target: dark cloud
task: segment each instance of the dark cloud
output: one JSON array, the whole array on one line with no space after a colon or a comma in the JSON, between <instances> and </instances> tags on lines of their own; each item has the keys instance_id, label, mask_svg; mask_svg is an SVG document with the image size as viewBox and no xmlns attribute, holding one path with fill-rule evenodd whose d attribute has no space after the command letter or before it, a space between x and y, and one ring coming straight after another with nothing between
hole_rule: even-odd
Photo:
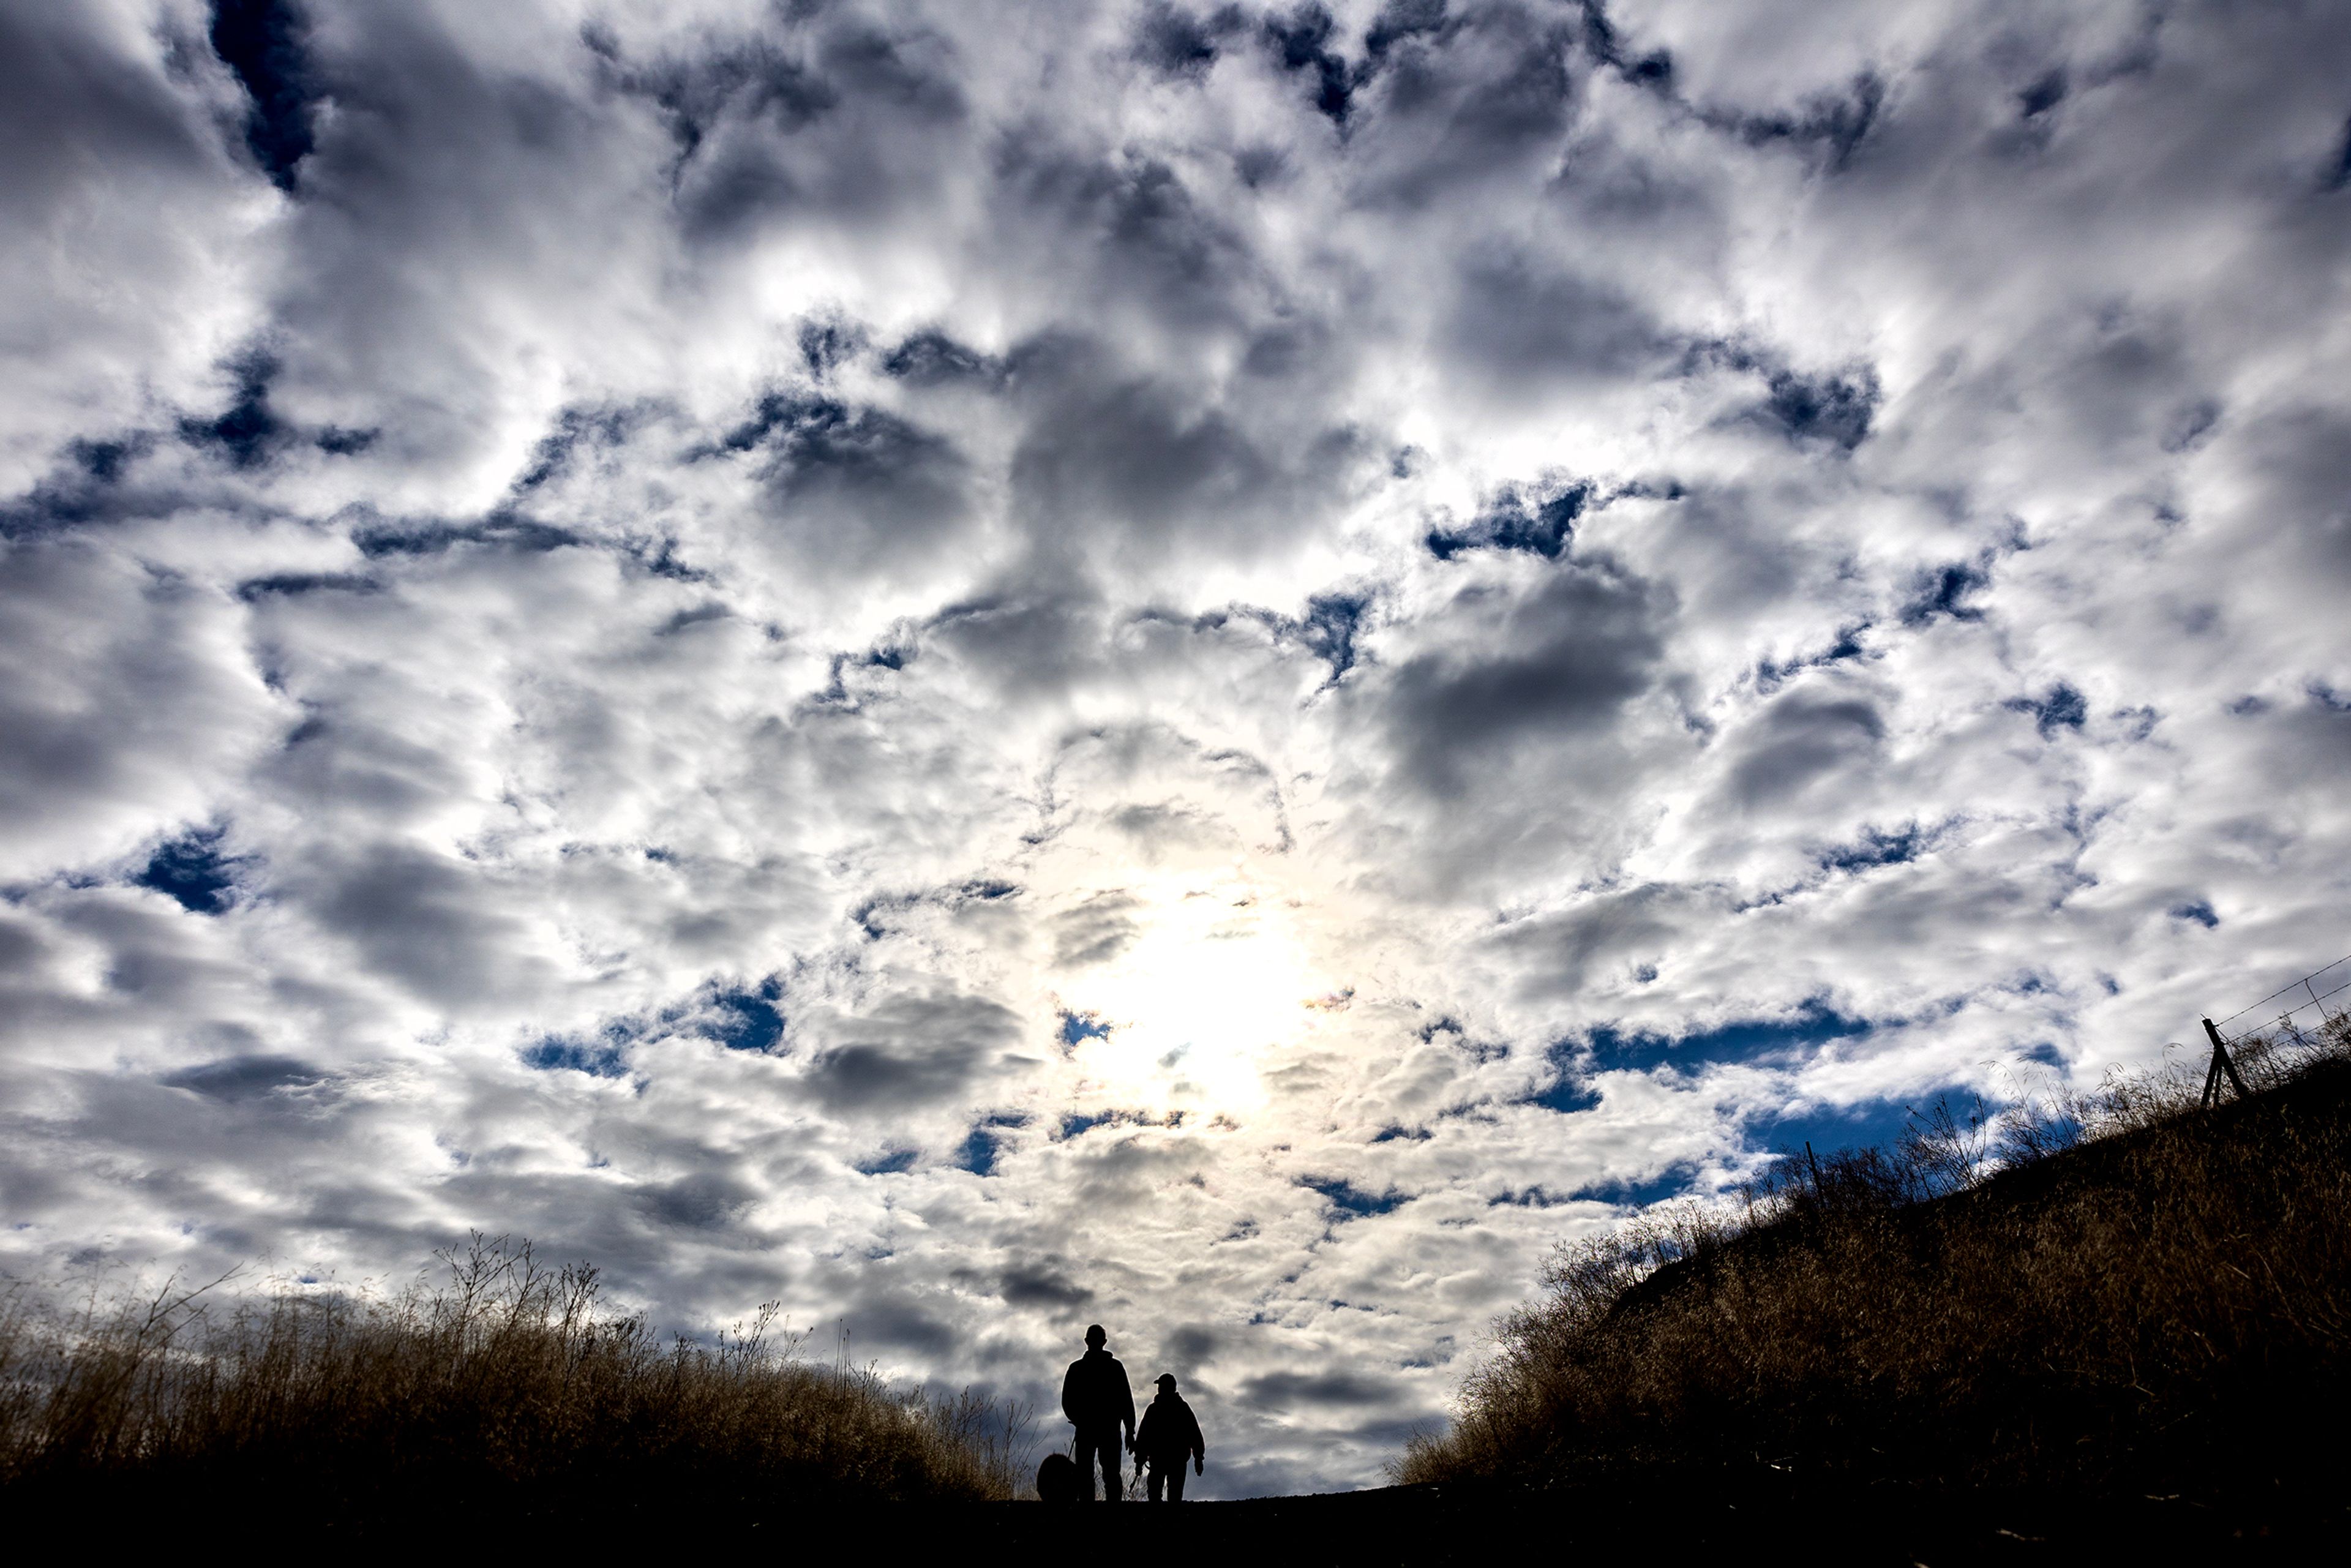
<instances>
[{"instance_id":1,"label":"dark cloud","mask_svg":"<svg viewBox=\"0 0 2351 1568\"><path fill-rule=\"evenodd\" d=\"M753 242L768 225L807 214L869 221L929 182L906 154L962 127L969 107L947 44L934 31L886 29L848 9L789 17L775 30L755 29L698 50L665 50L653 61L640 61L608 37L601 51L620 86L648 95L665 112L679 152L675 178L687 234L700 245Z\"/></svg>"},{"instance_id":2,"label":"dark cloud","mask_svg":"<svg viewBox=\"0 0 2351 1568\"><path fill-rule=\"evenodd\" d=\"M19 12L0 22L0 150L5 150L10 176L5 186L5 204L18 223L38 223L57 203L74 200L89 158L100 157L131 171L200 175L208 163L201 123L165 80L139 58L117 52L92 16L41 17Z\"/></svg>"},{"instance_id":3,"label":"dark cloud","mask_svg":"<svg viewBox=\"0 0 2351 1568\"><path fill-rule=\"evenodd\" d=\"M1604 282L1516 254L1471 256L1461 269L1443 339L1443 350L1460 359L1470 374L1498 397L1526 396L1554 387L1594 386L1621 377L1636 376L1662 363L1668 348L1665 335L1641 304Z\"/></svg>"},{"instance_id":4,"label":"dark cloud","mask_svg":"<svg viewBox=\"0 0 2351 1568\"><path fill-rule=\"evenodd\" d=\"M756 1189L716 1173L703 1173L641 1190L640 1197L650 1218L661 1224L705 1230L726 1225L758 1198Z\"/></svg>"},{"instance_id":5,"label":"dark cloud","mask_svg":"<svg viewBox=\"0 0 2351 1568\"><path fill-rule=\"evenodd\" d=\"M771 394L724 438L725 449L753 462L768 494L774 524L798 558L818 566L868 570L897 555L918 557L945 547L970 517L965 462L950 442L893 414L870 409L853 410L826 398Z\"/></svg>"},{"instance_id":6,"label":"dark cloud","mask_svg":"<svg viewBox=\"0 0 2351 1568\"><path fill-rule=\"evenodd\" d=\"M441 1006L457 1009L527 989L540 969L539 962L514 951L520 923L500 911L495 889L473 862L386 842L348 858L339 858L298 875L323 928L353 945L375 970Z\"/></svg>"},{"instance_id":7,"label":"dark cloud","mask_svg":"<svg viewBox=\"0 0 2351 1568\"><path fill-rule=\"evenodd\" d=\"M1675 943L1684 928L1707 914L1704 898L1685 889L1652 884L1601 891L1573 901L1564 910L1510 924L1491 939L1522 961L1516 967L1532 995L1564 998L1601 983L1612 970L1627 971Z\"/></svg>"},{"instance_id":8,"label":"dark cloud","mask_svg":"<svg viewBox=\"0 0 2351 1568\"><path fill-rule=\"evenodd\" d=\"M1333 1370L1313 1373L1288 1371L1271 1373L1249 1379L1241 1387L1243 1397L1274 1411L1287 1411L1301 1406L1361 1408L1391 1404L1397 1398L1398 1391L1393 1381L1353 1372Z\"/></svg>"},{"instance_id":9,"label":"dark cloud","mask_svg":"<svg viewBox=\"0 0 2351 1568\"><path fill-rule=\"evenodd\" d=\"M1088 1305L1095 1299L1093 1291L1075 1283L1061 1270L1066 1265L1039 1263L1008 1267L997 1279L997 1291L1008 1305L1074 1311Z\"/></svg>"},{"instance_id":10,"label":"dark cloud","mask_svg":"<svg viewBox=\"0 0 2351 1568\"><path fill-rule=\"evenodd\" d=\"M1472 589L1455 601L1454 611L1472 632L1471 640L1453 651L1421 654L1396 666L1384 695L1392 742L1415 782L1436 796L1456 796L1469 777L1525 744L1562 739L1598 728L1626 701L1648 687L1663 647L1663 609L1646 586L1596 569L1567 567L1518 602L1495 606L1487 591Z\"/></svg>"},{"instance_id":11,"label":"dark cloud","mask_svg":"<svg viewBox=\"0 0 2351 1568\"><path fill-rule=\"evenodd\" d=\"M222 1059L172 1073L161 1080L167 1087L189 1090L211 1099L235 1103L257 1100L282 1090L305 1088L321 1082L325 1075L309 1064L292 1058L261 1054Z\"/></svg>"},{"instance_id":12,"label":"dark cloud","mask_svg":"<svg viewBox=\"0 0 2351 1568\"><path fill-rule=\"evenodd\" d=\"M944 995L897 997L865 1016L831 1027L837 1043L828 1043L815 1053L801 1082L808 1092L827 1110L845 1114L872 1114L928 1107L965 1094L999 1071L1005 1051L1021 1037L1020 1019L998 1003L974 997Z\"/></svg>"},{"instance_id":13,"label":"dark cloud","mask_svg":"<svg viewBox=\"0 0 2351 1568\"><path fill-rule=\"evenodd\" d=\"M859 1353L885 1351L937 1357L950 1353L961 1338L953 1324L926 1309L919 1298L892 1294L883 1291L862 1295L840 1321L846 1334L845 1352L853 1358Z\"/></svg>"},{"instance_id":14,"label":"dark cloud","mask_svg":"<svg viewBox=\"0 0 2351 1568\"><path fill-rule=\"evenodd\" d=\"M1182 1324L1170 1331L1163 1339L1161 1346L1165 1359L1176 1368L1187 1374L1216 1361L1222 1336L1212 1327L1199 1324Z\"/></svg>"},{"instance_id":15,"label":"dark cloud","mask_svg":"<svg viewBox=\"0 0 2351 1568\"><path fill-rule=\"evenodd\" d=\"M1742 807L1770 806L1816 784L1834 784L1840 776L1852 777L1865 768L1885 739L1887 725L1876 706L1865 697L1808 685L1778 695L1729 743L1735 758L1727 778L1730 798Z\"/></svg>"},{"instance_id":16,"label":"dark cloud","mask_svg":"<svg viewBox=\"0 0 2351 1568\"><path fill-rule=\"evenodd\" d=\"M1222 43L1242 30L1245 25L1244 14L1238 5L1225 5L1204 14L1162 0L1151 0L1142 10L1135 42L1136 57L1162 77L1198 78L1217 62Z\"/></svg>"},{"instance_id":17,"label":"dark cloud","mask_svg":"<svg viewBox=\"0 0 2351 1568\"><path fill-rule=\"evenodd\" d=\"M927 329L913 334L889 351L882 362L887 374L923 387L965 384L987 385L999 382L1004 372L1000 363L961 344L937 329Z\"/></svg>"},{"instance_id":18,"label":"dark cloud","mask_svg":"<svg viewBox=\"0 0 2351 1568\"><path fill-rule=\"evenodd\" d=\"M1375 150L1376 170L1369 183L1378 199L1418 209L1442 200L1466 185L1507 177L1554 154L1573 112L1573 84L1569 68L1571 28L1540 20L1539 9L1513 5L1480 5L1450 16L1443 5L1390 5L1365 37L1365 60L1356 73L1354 106L1359 111L1359 135Z\"/></svg>"},{"instance_id":19,"label":"dark cloud","mask_svg":"<svg viewBox=\"0 0 2351 1568\"><path fill-rule=\"evenodd\" d=\"M1831 174L1845 170L1877 124L1886 99L1886 85L1874 74L1864 70L1842 89L1812 95L1798 111L1738 115L1717 113L1710 118L1751 145L1792 144L1803 150Z\"/></svg>"}]
</instances>

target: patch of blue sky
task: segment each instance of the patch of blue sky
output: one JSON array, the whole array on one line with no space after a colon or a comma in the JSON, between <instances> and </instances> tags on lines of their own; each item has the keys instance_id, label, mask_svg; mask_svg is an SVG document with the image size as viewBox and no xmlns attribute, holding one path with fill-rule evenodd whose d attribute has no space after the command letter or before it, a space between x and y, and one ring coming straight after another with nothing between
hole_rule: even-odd
<instances>
[{"instance_id":1,"label":"patch of blue sky","mask_svg":"<svg viewBox=\"0 0 2351 1568\"><path fill-rule=\"evenodd\" d=\"M1086 1039L1109 1039L1113 1027L1094 1014L1064 1011L1060 1014L1059 1038L1064 1048L1073 1048Z\"/></svg>"},{"instance_id":2,"label":"patch of blue sky","mask_svg":"<svg viewBox=\"0 0 2351 1568\"><path fill-rule=\"evenodd\" d=\"M760 990L721 993L716 997L707 1033L728 1050L758 1052L769 1051L781 1039L785 1029L785 1017L775 1005L775 991L765 986Z\"/></svg>"},{"instance_id":3,"label":"patch of blue sky","mask_svg":"<svg viewBox=\"0 0 2351 1568\"><path fill-rule=\"evenodd\" d=\"M1392 1189L1381 1194L1368 1192L1342 1178L1322 1177L1305 1177L1297 1184L1317 1192L1349 1218L1383 1215L1393 1211L1410 1200L1410 1196Z\"/></svg>"},{"instance_id":4,"label":"patch of blue sky","mask_svg":"<svg viewBox=\"0 0 2351 1568\"><path fill-rule=\"evenodd\" d=\"M221 852L222 829L197 831L159 845L141 873L131 879L133 884L162 893L193 914L218 915L232 903L235 885L233 860Z\"/></svg>"},{"instance_id":5,"label":"patch of blue sky","mask_svg":"<svg viewBox=\"0 0 2351 1568\"><path fill-rule=\"evenodd\" d=\"M1802 1059L1823 1044L1865 1034L1873 1027L1867 1021L1845 1018L1815 999L1789 1019L1740 1020L1677 1037L1643 1033L1625 1033L1610 1028L1594 1029L1588 1039L1593 1069L1647 1071L1667 1066L1689 1068L1717 1063Z\"/></svg>"},{"instance_id":6,"label":"patch of blue sky","mask_svg":"<svg viewBox=\"0 0 2351 1568\"><path fill-rule=\"evenodd\" d=\"M994 1175L998 1153L998 1140L1005 1130L1026 1125L1028 1117L1015 1113L998 1113L987 1118L972 1127L955 1162L958 1167L982 1177Z\"/></svg>"},{"instance_id":7,"label":"patch of blue sky","mask_svg":"<svg viewBox=\"0 0 2351 1568\"><path fill-rule=\"evenodd\" d=\"M1694 1186L1698 1168L1692 1163L1678 1162L1650 1176L1640 1178L1619 1178L1591 1184L1579 1188L1570 1195L1570 1201L1597 1201L1617 1206L1644 1207L1687 1195Z\"/></svg>"},{"instance_id":8,"label":"patch of blue sky","mask_svg":"<svg viewBox=\"0 0 2351 1568\"><path fill-rule=\"evenodd\" d=\"M542 1071L573 1071L599 1077L617 1078L627 1072L623 1040L610 1035L601 1040L590 1040L549 1035L523 1049L519 1056L528 1066Z\"/></svg>"},{"instance_id":9,"label":"patch of blue sky","mask_svg":"<svg viewBox=\"0 0 2351 1568\"><path fill-rule=\"evenodd\" d=\"M1571 1071L1563 1070L1555 1082L1549 1088L1527 1098L1520 1103L1538 1106L1562 1114L1571 1114L1596 1108L1602 1103L1599 1092Z\"/></svg>"},{"instance_id":10,"label":"patch of blue sky","mask_svg":"<svg viewBox=\"0 0 2351 1568\"><path fill-rule=\"evenodd\" d=\"M1822 1106L1802 1111L1775 1113L1750 1120L1745 1130L1750 1149L1780 1154L1801 1154L1808 1143L1817 1155L1849 1148L1892 1147L1910 1125L1909 1105L1932 1103L1932 1094L1917 1101L1871 1100L1843 1107Z\"/></svg>"}]
</instances>

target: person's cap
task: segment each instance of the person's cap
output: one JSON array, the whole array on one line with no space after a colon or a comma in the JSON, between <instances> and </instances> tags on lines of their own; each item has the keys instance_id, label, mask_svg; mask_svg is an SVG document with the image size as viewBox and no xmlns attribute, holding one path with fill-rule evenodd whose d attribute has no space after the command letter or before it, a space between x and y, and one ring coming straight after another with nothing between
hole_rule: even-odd
<instances>
[{"instance_id":1,"label":"person's cap","mask_svg":"<svg viewBox=\"0 0 2351 1568\"><path fill-rule=\"evenodd\" d=\"M1105 1342L1107 1337L1105 1331L1099 1323L1087 1327L1084 1338L1089 1344L1097 1344Z\"/></svg>"},{"instance_id":2,"label":"person's cap","mask_svg":"<svg viewBox=\"0 0 2351 1568\"><path fill-rule=\"evenodd\" d=\"M1162 1388L1172 1389L1177 1385L1177 1380L1172 1374L1161 1374L1155 1381L1157 1386Z\"/></svg>"}]
</instances>

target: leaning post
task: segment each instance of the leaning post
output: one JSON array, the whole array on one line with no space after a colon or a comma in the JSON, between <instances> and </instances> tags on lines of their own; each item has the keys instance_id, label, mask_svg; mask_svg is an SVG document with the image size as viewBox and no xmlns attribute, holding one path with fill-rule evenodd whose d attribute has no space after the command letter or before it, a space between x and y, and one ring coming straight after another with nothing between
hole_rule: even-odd
<instances>
[{"instance_id":1,"label":"leaning post","mask_svg":"<svg viewBox=\"0 0 2351 1568\"><path fill-rule=\"evenodd\" d=\"M2204 1018L2201 1022L2214 1051L2204 1085L2201 1103L2206 1109L2215 1103L2223 1073L2240 1099L2248 1098L2248 1092L2231 1058L2222 1037L2211 1020Z\"/></svg>"}]
</instances>

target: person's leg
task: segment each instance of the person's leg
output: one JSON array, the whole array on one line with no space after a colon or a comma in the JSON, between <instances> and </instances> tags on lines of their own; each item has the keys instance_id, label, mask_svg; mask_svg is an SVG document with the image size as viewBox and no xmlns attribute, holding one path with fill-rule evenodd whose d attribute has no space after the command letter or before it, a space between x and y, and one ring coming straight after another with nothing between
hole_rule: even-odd
<instances>
[{"instance_id":1,"label":"person's leg","mask_svg":"<svg viewBox=\"0 0 2351 1568\"><path fill-rule=\"evenodd\" d=\"M1095 1435L1081 1429L1077 1437L1074 1455L1078 1475L1079 1494L1081 1500L1095 1500L1094 1479L1094 1458L1098 1442Z\"/></svg>"},{"instance_id":2,"label":"person's leg","mask_svg":"<svg viewBox=\"0 0 2351 1568\"><path fill-rule=\"evenodd\" d=\"M1114 1429L1100 1441L1100 1461L1106 1500L1113 1502L1123 1500L1124 1488L1121 1472L1122 1458L1122 1444Z\"/></svg>"},{"instance_id":3,"label":"person's leg","mask_svg":"<svg viewBox=\"0 0 2351 1568\"><path fill-rule=\"evenodd\" d=\"M1148 1468L1146 1485L1147 1500L1156 1503L1162 1500L1163 1483L1166 1473L1155 1463ZM1180 1474L1176 1482L1176 1495L1180 1498Z\"/></svg>"},{"instance_id":4,"label":"person's leg","mask_svg":"<svg viewBox=\"0 0 2351 1568\"><path fill-rule=\"evenodd\" d=\"M1183 1500L1186 1479L1186 1461L1179 1458L1169 1469L1167 1486L1168 1500L1179 1502Z\"/></svg>"}]
</instances>

